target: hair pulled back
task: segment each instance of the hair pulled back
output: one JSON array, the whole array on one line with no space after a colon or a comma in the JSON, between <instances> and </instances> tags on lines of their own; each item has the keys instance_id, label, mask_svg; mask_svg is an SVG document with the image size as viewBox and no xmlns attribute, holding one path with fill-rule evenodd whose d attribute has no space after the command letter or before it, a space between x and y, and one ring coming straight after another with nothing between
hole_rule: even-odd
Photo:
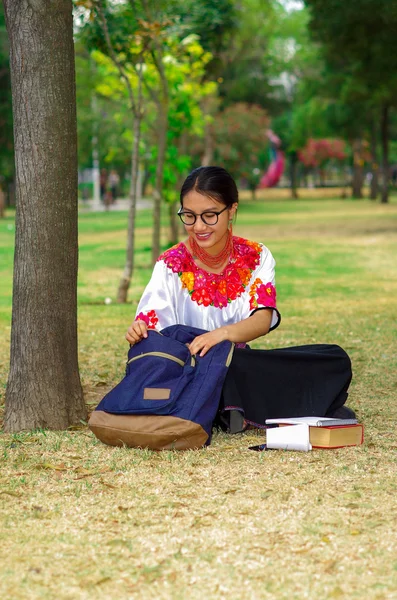
<instances>
[{"instance_id":1,"label":"hair pulled back","mask_svg":"<svg viewBox=\"0 0 397 600\"><path fill-rule=\"evenodd\" d=\"M227 206L230 206L238 201L238 190L235 182L232 176L224 168L215 166L203 166L195 169L188 175L181 188L180 199L181 206L183 206L183 199L189 192L193 190L203 195L216 200Z\"/></svg>"}]
</instances>

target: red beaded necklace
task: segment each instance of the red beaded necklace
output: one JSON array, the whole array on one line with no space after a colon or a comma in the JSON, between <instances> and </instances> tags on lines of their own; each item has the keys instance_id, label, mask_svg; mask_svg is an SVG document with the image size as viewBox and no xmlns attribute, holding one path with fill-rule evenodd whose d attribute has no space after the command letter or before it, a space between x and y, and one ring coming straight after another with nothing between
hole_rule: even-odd
<instances>
[{"instance_id":1,"label":"red beaded necklace","mask_svg":"<svg viewBox=\"0 0 397 600\"><path fill-rule=\"evenodd\" d=\"M218 268L226 262L226 259L228 259L232 256L233 250L233 241L232 230L229 228L226 242L224 247L217 255L212 255L207 252L199 246L195 239L190 238L190 244L193 252L193 256L199 259L202 263L211 268Z\"/></svg>"}]
</instances>

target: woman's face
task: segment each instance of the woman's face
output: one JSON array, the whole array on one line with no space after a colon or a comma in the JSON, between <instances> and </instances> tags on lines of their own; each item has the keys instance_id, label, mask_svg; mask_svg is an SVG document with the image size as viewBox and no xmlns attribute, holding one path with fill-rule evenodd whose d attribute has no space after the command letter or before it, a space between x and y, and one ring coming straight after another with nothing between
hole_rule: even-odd
<instances>
[{"instance_id":1,"label":"woman's face","mask_svg":"<svg viewBox=\"0 0 397 600\"><path fill-rule=\"evenodd\" d=\"M222 249L225 242L229 224L229 220L232 219L237 209L238 203L233 204L225 211L226 205L214 199L204 195L192 189L183 199L183 212L196 215L196 222L192 225L184 225L186 231L189 237L193 239L204 249L208 251L211 249L215 254ZM218 217L218 222L213 225L206 224L199 215L204 214L204 219L207 213L219 212L223 211Z\"/></svg>"}]
</instances>

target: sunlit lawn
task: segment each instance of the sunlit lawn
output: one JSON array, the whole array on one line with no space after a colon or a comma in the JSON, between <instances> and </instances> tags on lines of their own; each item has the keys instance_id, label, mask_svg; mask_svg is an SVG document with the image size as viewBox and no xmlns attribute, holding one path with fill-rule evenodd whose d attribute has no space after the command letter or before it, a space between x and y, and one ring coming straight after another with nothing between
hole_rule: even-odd
<instances>
[{"instance_id":1,"label":"sunlit lawn","mask_svg":"<svg viewBox=\"0 0 397 600\"><path fill-rule=\"evenodd\" d=\"M279 307L283 317L281 327L254 346L266 348L312 343L339 343L352 357L354 375L349 402L365 426L365 443L362 447L304 453L270 451L256 454L247 447L264 439L256 432L235 436L216 434L209 449L182 453L144 451L105 447L85 427L65 432L38 432L0 436L1 458L0 596L4 598L129 598L214 599L397 598L397 445L396 438L397 400L397 199L385 206L365 201L308 198L298 200L270 199L241 202L235 233L267 244L276 258ZM123 336L150 271L150 211L139 211L135 277L128 305L118 306L114 300L124 261L126 212L81 214L80 219L79 342L81 376L90 410L123 373L127 347ZM0 404L4 404L10 325L14 223L11 216L0 222ZM167 244L166 221L164 217L163 246Z\"/></svg>"}]
</instances>

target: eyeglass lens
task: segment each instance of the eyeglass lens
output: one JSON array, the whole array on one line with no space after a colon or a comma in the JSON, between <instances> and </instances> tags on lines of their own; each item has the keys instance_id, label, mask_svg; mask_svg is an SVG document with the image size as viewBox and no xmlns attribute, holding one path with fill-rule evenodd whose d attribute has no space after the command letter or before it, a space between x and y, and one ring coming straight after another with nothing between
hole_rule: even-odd
<instances>
[{"instance_id":1,"label":"eyeglass lens","mask_svg":"<svg viewBox=\"0 0 397 600\"><path fill-rule=\"evenodd\" d=\"M211 211L200 214L202 215L197 215L193 213L180 211L182 212L178 212L178 213L182 222L186 225L193 225L196 221L197 217L200 216L203 222L207 225L213 225L217 224L218 220L220 214L225 211L228 207L227 206L219 212L213 212Z\"/></svg>"},{"instance_id":2,"label":"eyeglass lens","mask_svg":"<svg viewBox=\"0 0 397 600\"><path fill-rule=\"evenodd\" d=\"M196 215L192 213L180 213L180 217L183 223L187 225L192 225L196 222L197 216L200 216L203 222L208 225L215 225L218 220L218 213L209 212L207 213L203 213L200 215Z\"/></svg>"}]
</instances>

